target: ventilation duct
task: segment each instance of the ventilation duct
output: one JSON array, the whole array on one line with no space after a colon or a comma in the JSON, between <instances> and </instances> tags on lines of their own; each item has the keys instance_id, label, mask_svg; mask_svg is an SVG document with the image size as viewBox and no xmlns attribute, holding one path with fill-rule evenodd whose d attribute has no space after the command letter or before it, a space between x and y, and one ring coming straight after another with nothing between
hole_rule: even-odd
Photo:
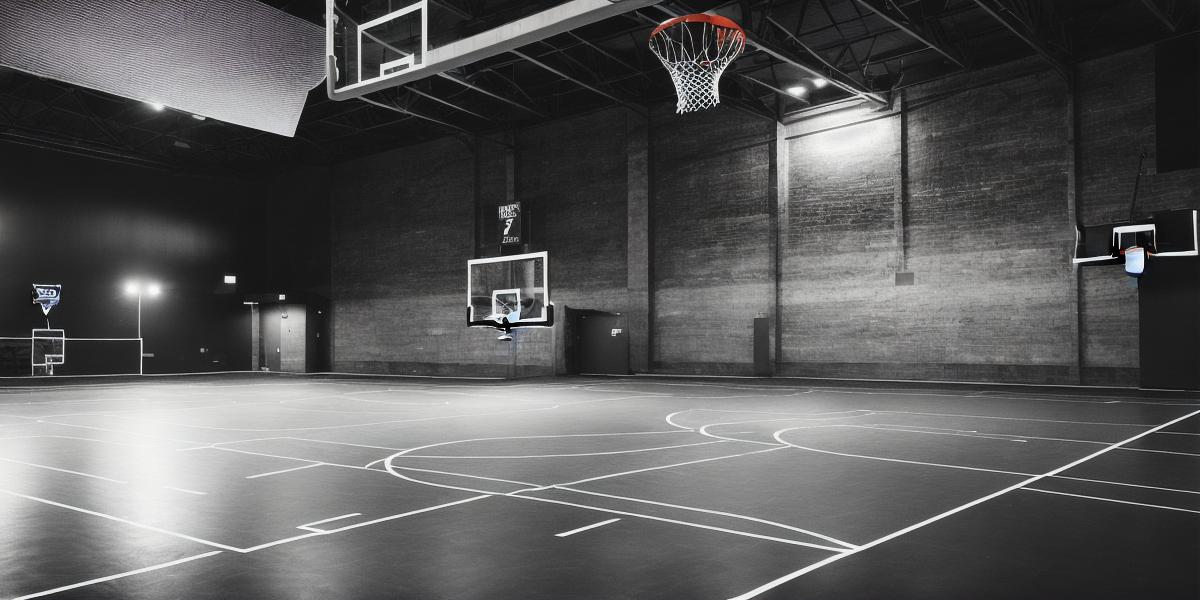
<instances>
[{"instance_id":1,"label":"ventilation duct","mask_svg":"<svg viewBox=\"0 0 1200 600\"><path fill-rule=\"evenodd\" d=\"M253 0L0 0L0 64L20 71L285 136L293 136L309 91L325 78L324 28Z\"/></svg>"}]
</instances>

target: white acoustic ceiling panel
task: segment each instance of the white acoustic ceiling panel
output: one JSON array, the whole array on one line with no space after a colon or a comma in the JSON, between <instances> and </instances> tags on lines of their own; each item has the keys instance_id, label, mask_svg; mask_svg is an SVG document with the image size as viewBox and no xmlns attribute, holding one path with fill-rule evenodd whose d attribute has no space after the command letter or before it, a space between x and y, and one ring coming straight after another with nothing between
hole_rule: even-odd
<instances>
[{"instance_id":1,"label":"white acoustic ceiling panel","mask_svg":"<svg viewBox=\"0 0 1200 600\"><path fill-rule=\"evenodd\" d=\"M309 91L323 81L325 73L324 28L252 0L0 0L0 65L41 76L285 136L293 136Z\"/></svg>"}]
</instances>

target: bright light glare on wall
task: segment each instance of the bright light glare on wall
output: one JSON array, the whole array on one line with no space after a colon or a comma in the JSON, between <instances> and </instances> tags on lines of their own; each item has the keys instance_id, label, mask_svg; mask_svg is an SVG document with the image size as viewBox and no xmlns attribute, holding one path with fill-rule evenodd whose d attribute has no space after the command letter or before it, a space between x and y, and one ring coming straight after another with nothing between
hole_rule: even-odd
<instances>
[{"instance_id":1,"label":"bright light glare on wall","mask_svg":"<svg viewBox=\"0 0 1200 600\"><path fill-rule=\"evenodd\" d=\"M155 102L147 102L147 104L155 110L160 112L165 109L165 105Z\"/></svg>"},{"instance_id":2,"label":"bright light glare on wall","mask_svg":"<svg viewBox=\"0 0 1200 600\"><path fill-rule=\"evenodd\" d=\"M130 296L138 295L139 288L138 284L134 281L130 281L125 283L124 288L125 293Z\"/></svg>"},{"instance_id":3,"label":"bright light glare on wall","mask_svg":"<svg viewBox=\"0 0 1200 600\"><path fill-rule=\"evenodd\" d=\"M892 122L887 119L879 119L838 128L817 134L812 136L812 149L828 155L863 153L872 149L887 148L891 146Z\"/></svg>"},{"instance_id":4,"label":"bright light glare on wall","mask_svg":"<svg viewBox=\"0 0 1200 600\"><path fill-rule=\"evenodd\" d=\"M224 284L237 284L237 279L236 275L224 275Z\"/></svg>"},{"instance_id":5,"label":"bright light glare on wall","mask_svg":"<svg viewBox=\"0 0 1200 600\"><path fill-rule=\"evenodd\" d=\"M156 283L152 283L147 286L147 293L152 297L160 295L162 291L162 289L160 285Z\"/></svg>"}]
</instances>

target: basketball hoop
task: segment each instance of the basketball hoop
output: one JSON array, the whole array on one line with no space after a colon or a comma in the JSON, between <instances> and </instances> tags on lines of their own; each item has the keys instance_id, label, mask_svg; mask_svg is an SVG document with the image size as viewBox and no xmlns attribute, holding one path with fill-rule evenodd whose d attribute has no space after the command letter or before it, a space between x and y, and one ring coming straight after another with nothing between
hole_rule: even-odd
<instances>
[{"instance_id":1,"label":"basketball hoop","mask_svg":"<svg viewBox=\"0 0 1200 600\"><path fill-rule=\"evenodd\" d=\"M664 21L650 33L649 46L669 72L676 89L678 98L677 112L681 114L711 108L720 103L718 83L723 71L744 49L746 40L745 33L739 25L723 16L702 13L686 15Z\"/></svg>"}]
</instances>

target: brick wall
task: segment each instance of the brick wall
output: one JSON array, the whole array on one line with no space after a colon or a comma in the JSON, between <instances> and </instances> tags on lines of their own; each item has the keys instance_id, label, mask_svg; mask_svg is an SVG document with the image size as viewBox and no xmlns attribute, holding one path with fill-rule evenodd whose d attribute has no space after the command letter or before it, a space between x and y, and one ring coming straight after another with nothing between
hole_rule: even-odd
<instances>
[{"instance_id":1,"label":"brick wall","mask_svg":"<svg viewBox=\"0 0 1200 600\"><path fill-rule=\"evenodd\" d=\"M531 250L550 250L553 294L562 318L566 306L631 314L638 330L631 353L639 369L670 373L752 374L754 317L773 316L778 347L777 375L1059 383L1134 384L1137 378L1136 292L1117 269L1073 269L1074 206L1087 224L1119 218L1126 210L1139 145L1153 146L1153 50L1148 48L1080 65L1075 97L1061 78L1035 58L910 88L895 108L881 111L838 111L777 130L776 123L725 107L682 117L663 104L646 117L615 108L527 127L488 142L438 141L340 165L335 170L331 259L336 369L369 372L511 374L563 372L564 328L529 332L521 344L497 345L489 332L463 327L464 260L496 252L489 209L508 197L523 201L533 224ZM1200 172L1192 170L1146 177L1141 198L1144 211L1195 205ZM912 277L912 285L898 285L897 273ZM784 195L773 204L777 182Z\"/></svg>"},{"instance_id":2,"label":"brick wall","mask_svg":"<svg viewBox=\"0 0 1200 600\"><path fill-rule=\"evenodd\" d=\"M332 196L333 211L332 272L333 368L341 372L505 375L548 370L548 353L542 348L532 351L494 344L494 333L465 327L465 264L473 255L476 196L474 151L457 138L448 138L347 163L335 168Z\"/></svg>"},{"instance_id":3,"label":"brick wall","mask_svg":"<svg viewBox=\"0 0 1200 600\"><path fill-rule=\"evenodd\" d=\"M652 115L651 154L652 289L653 299L651 356L653 369L667 372L747 375L753 372L753 318L769 311L774 288L771 278L773 259L769 251L769 186L771 151L775 135L775 124L725 107L685 116L676 116L665 105Z\"/></svg>"}]
</instances>

